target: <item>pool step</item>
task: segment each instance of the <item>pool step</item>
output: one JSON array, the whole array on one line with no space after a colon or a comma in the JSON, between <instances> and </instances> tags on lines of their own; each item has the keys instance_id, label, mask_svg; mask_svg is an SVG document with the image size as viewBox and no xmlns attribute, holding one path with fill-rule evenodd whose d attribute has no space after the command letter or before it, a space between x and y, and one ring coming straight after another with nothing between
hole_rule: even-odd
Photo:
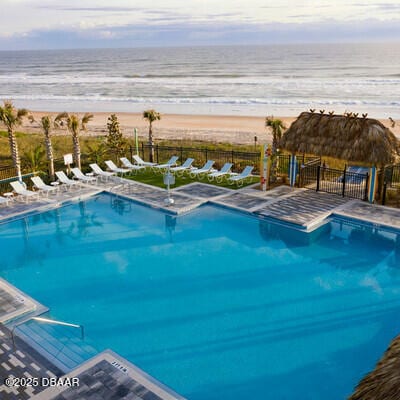
<instances>
[{"instance_id":1,"label":"pool step","mask_svg":"<svg viewBox=\"0 0 400 400\"><path fill-rule=\"evenodd\" d=\"M99 353L86 338L82 340L79 330L69 327L60 326L42 323L31 320L15 328L15 333L56 366L66 373L85 361Z\"/></svg>"}]
</instances>

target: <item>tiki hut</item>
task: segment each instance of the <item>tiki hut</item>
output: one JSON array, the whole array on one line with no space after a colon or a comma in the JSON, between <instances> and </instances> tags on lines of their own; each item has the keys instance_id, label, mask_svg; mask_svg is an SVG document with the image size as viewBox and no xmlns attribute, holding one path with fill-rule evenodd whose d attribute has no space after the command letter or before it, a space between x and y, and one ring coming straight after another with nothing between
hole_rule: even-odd
<instances>
[{"instance_id":1,"label":"tiki hut","mask_svg":"<svg viewBox=\"0 0 400 400\"><path fill-rule=\"evenodd\" d=\"M356 388L354 393L350 396L348 400L398 400L400 396L400 336L397 336L392 342L380 361L377 364L375 369L363 378Z\"/></svg>"},{"instance_id":2,"label":"tiki hut","mask_svg":"<svg viewBox=\"0 0 400 400\"><path fill-rule=\"evenodd\" d=\"M280 143L280 147L292 153L300 153L331 157L354 162L360 162L380 166L393 163L400 154L400 144L392 132L376 119L367 118L365 113L361 119L355 114L338 115L303 111L284 134Z\"/></svg>"}]
</instances>

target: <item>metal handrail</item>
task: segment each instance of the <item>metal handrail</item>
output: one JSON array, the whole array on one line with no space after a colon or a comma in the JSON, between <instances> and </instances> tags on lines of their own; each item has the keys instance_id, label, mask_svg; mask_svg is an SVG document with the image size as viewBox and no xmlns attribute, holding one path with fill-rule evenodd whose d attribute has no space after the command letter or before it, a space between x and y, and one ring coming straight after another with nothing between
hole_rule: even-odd
<instances>
[{"instance_id":1,"label":"metal handrail","mask_svg":"<svg viewBox=\"0 0 400 400\"><path fill-rule=\"evenodd\" d=\"M11 331L11 335L13 347L13 351L17 350L16 349L15 336L15 329L19 326L31 320L35 320L39 322L49 323L50 324L66 326L80 329L81 333L81 340L84 340L85 335L84 334L84 326L79 324L75 324L47 318L39 317L31 317L14 325Z\"/></svg>"}]
</instances>

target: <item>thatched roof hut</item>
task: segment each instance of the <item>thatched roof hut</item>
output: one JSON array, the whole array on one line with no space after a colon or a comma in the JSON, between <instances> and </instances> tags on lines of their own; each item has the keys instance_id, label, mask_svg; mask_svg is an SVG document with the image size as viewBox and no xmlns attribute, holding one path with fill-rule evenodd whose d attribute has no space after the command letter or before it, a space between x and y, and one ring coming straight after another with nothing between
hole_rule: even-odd
<instances>
[{"instance_id":1,"label":"thatched roof hut","mask_svg":"<svg viewBox=\"0 0 400 400\"><path fill-rule=\"evenodd\" d=\"M302 112L284 134L280 143L281 148L294 153L303 153L337 158L350 161L367 163L371 165L383 165L393 163L400 154L400 144L392 132L379 121L375 119L366 118L366 114L361 118L353 114L341 115L307 112Z\"/></svg>"},{"instance_id":2,"label":"thatched roof hut","mask_svg":"<svg viewBox=\"0 0 400 400\"><path fill-rule=\"evenodd\" d=\"M400 336L397 336L392 342L380 361L377 364L376 368L362 379L355 391L349 398L348 400L398 400L400 397Z\"/></svg>"}]
</instances>

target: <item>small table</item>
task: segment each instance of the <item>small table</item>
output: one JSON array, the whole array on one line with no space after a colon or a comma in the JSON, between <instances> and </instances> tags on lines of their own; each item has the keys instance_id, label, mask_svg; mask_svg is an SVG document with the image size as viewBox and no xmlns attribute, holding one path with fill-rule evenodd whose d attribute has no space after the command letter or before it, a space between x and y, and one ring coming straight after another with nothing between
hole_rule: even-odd
<instances>
[{"instance_id":1,"label":"small table","mask_svg":"<svg viewBox=\"0 0 400 400\"><path fill-rule=\"evenodd\" d=\"M3 194L3 198L4 197L8 200L6 201L10 201L14 196L14 193L10 192L7 192Z\"/></svg>"},{"instance_id":2,"label":"small table","mask_svg":"<svg viewBox=\"0 0 400 400\"><path fill-rule=\"evenodd\" d=\"M54 187L58 193L60 182L58 181L53 181L55 182L51 182L50 185Z\"/></svg>"}]
</instances>

